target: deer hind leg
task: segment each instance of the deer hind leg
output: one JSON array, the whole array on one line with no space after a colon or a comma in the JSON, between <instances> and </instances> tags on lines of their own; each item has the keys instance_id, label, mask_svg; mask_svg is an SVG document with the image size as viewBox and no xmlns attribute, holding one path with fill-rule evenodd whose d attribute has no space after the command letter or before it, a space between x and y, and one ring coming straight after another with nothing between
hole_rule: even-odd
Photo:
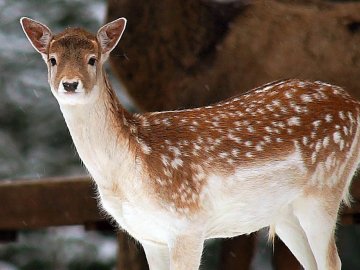
<instances>
[{"instance_id":1,"label":"deer hind leg","mask_svg":"<svg viewBox=\"0 0 360 270\"><path fill-rule=\"evenodd\" d=\"M294 204L294 213L298 220L306 235L317 264L317 270L341 270L341 263L335 243L334 232L336 224L338 207L340 203L337 201L337 206L333 208L328 206L326 207L324 202L314 198L306 197L297 200ZM335 206L336 203L332 202ZM333 201L336 201L335 197Z\"/></svg>"},{"instance_id":2,"label":"deer hind leg","mask_svg":"<svg viewBox=\"0 0 360 270\"><path fill-rule=\"evenodd\" d=\"M306 270L316 270L317 268L315 259L305 233L302 228L298 220L291 211L290 211L277 220L274 226L276 233L279 237L289 249L304 268Z\"/></svg>"}]
</instances>

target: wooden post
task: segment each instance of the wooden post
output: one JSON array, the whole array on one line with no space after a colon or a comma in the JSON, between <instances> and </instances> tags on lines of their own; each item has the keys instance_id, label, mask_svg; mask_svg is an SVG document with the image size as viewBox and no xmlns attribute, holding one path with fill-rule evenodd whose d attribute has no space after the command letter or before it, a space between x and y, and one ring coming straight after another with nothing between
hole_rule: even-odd
<instances>
[{"instance_id":1,"label":"wooden post","mask_svg":"<svg viewBox=\"0 0 360 270\"><path fill-rule=\"evenodd\" d=\"M248 236L236 237L231 240L232 241L226 240L222 240L222 246L220 258L220 265L221 265L220 269L250 269L250 265L254 254L256 237L255 234L252 234Z\"/></svg>"},{"instance_id":2,"label":"wooden post","mask_svg":"<svg viewBox=\"0 0 360 270\"><path fill-rule=\"evenodd\" d=\"M135 240L130 237L127 233L121 231L117 233L118 243L117 267L117 270L149 270L148 266L144 252L140 244L136 244Z\"/></svg>"},{"instance_id":3,"label":"wooden post","mask_svg":"<svg viewBox=\"0 0 360 270\"><path fill-rule=\"evenodd\" d=\"M275 244L276 252L274 252L273 261L273 263L274 269L279 270L301 270L302 268L300 264L294 256L280 239L276 238L275 239Z\"/></svg>"},{"instance_id":4,"label":"wooden post","mask_svg":"<svg viewBox=\"0 0 360 270\"><path fill-rule=\"evenodd\" d=\"M103 221L97 206L96 195L94 185L88 176L82 177L64 177L37 179L0 181L0 230L34 229L51 226L74 225Z\"/></svg>"}]
</instances>

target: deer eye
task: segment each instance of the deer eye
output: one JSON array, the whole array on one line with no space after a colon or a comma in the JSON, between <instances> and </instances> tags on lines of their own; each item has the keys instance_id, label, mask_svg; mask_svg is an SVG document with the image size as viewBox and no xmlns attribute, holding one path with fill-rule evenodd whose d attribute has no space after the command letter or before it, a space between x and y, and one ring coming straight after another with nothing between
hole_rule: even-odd
<instances>
[{"instance_id":1,"label":"deer eye","mask_svg":"<svg viewBox=\"0 0 360 270\"><path fill-rule=\"evenodd\" d=\"M94 66L96 61L97 60L93 57L92 57L88 60L88 64L92 66Z\"/></svg>"},{"instance_id":2,"label":"deer eye","mask_svg":"<svg viewBox=\"0 0 360 270\"><path fill-rule=\"evenodd\" d=\"M50 62L52 66L55 66L57 64L56 59L52 57L52 58L49 59Z\"/></svg>"}]
</instances>

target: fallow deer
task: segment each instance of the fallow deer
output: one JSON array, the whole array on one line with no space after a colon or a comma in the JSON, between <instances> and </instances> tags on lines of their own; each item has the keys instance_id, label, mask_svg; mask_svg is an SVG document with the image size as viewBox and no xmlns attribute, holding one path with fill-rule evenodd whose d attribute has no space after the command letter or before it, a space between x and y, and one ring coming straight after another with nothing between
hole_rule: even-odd
<instances>
[{"instance_id":1,"label":"fallow deer","mask_svg":"<svg viewBox=\"0 0 360 270\"><path fill-rule=\"evenodd\" d=\"M143 245L151 270L192 270L199 269L204 240L217 237L229 237L253 232L269 226L270 236L278 235L290 249L305 269L341 269L341 264L337 251L334 234L338 212L342 202L349 204L349 188L360 159L359 103L341 88L317 81L284 80L270 83L233 98L208 106L194 109L138 114L131 114L122 107L109 83L102 65L119 41L125 28L126 20L121 18L111 22L100 28L96 36L80 28L70 28L54 36L48 27L28 18L21 18L21 25L30 42L47 63L49 84L62 112L77 150L83 162L97 184L101 205L118 223L125 230Z\"/></svg>"}]
</instances>

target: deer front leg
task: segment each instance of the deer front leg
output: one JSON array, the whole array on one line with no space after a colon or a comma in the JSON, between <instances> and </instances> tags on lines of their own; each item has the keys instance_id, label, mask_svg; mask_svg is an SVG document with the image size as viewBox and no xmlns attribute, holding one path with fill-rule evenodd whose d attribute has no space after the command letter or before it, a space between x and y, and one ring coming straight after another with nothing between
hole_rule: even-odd
<instances>
[{"instance_id":1,"label":"deer front leg","mask_svg":"<svg viewBox=\"0 0 360 270\"><path fill-rule=\"evenodd\" d=\"M165 245L143 242L142 244L144 249L149 267L150 270L169 270L170 265L169 256L169 250L167 245Z\"/></svg>"},{"instance_id":2,"label":"deer front leg","mask_svg":"<svg viewBox=\"0 0 360 270\"><path fill-rule=\"evenodd\" d=\"M204 239L200 234L190 233L192 234L188 234L177 236L171 244L170 247L170 270L198 270L200 266L202 252Z\"/></svg>"}]
</instances>

